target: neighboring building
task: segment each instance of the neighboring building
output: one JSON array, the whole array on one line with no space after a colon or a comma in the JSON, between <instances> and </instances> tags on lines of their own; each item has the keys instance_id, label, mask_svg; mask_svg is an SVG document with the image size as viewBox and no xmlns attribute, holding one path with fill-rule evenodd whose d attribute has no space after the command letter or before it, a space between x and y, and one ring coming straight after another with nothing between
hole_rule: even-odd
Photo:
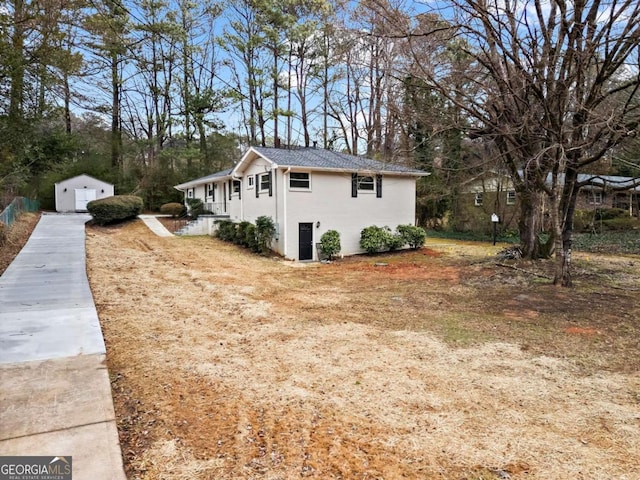
<instances>
[{"instance_id":1,"label":"neighboring building","mask_svg":"<svg viewBox=\"0 0 640 480\"><path fill-rule=\"evenodd\" d=\"M457 228L461 230L469 230L480 231L489 229L491 225L490 221L492 213L498 214L501 220L501 230L518 229L516 224L519 213L518 198L509 175L492 172L488 172L469 181L463 187L463 192L457 200L456 211ZM576 210L595 210L601 208L618 208L627 210L630 216L640 217L640 178L604 175L579 174L578 181L584 184L580 190L576 205ZM544 204L540 212L542 225L544 222L547 208Z\"/></svg>"},{"instance_id":2,"label":"neighboring building","mask_svg":"<svg viewBox=\"0 0 640 480\"><path fill-rule=\"evenodd\" d=\"M55 206L57 212L87 212L86 206L89 201L102 198L109 197L114 195L114 185L84 174L70 178L55 184Z\"/></svg>"},{"instance_id":3,"label":"neighboring building","mask_svg":"<svg viewBox=\"0 0 640 480\"><path fill-rule=\"evenodd\" d=\"M254 223L259 216L270 216L276 225L276 238L272 247L286 258L301 260L318 260L316 245L320 240L321 235L328 230L337 230L341 235L342 254L349 255L362 252L359 245L361 229L370 225L387 226L393 229L399 224L415 224L416 179L429 173L414 169L317 148L282 149L259 147L251 147L233 168L175 186L185 194L185 199L197 198L203 201L206 209L214 214L213 218L228 218L234 222L247 221Z\"/></svg>"}]
</instances>

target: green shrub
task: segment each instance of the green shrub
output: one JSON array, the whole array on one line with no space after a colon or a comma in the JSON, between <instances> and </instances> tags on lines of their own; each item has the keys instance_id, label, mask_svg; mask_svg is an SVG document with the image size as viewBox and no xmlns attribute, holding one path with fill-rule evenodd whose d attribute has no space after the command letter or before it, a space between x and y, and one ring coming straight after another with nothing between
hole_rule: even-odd
<instances>
[{"instance_id":1,"label":"green shrub","mask_svg":"<svg viewBox=\"0 0 640 480\"><path fill-rule=\"evenodd\" d=\"M629 216L627 212L627 216L620 218L614 218L606 220L603 220L602 224L605 230L621 231L637 229L640 228L640 221L634 217Z\"/></svg>"},{"instance_id":2,"label":"green shrub","mask_svg":"<svg viewBox=\"0 0 640 480\"><path fill-rule=\"evenodd\" d=\"M594 211L590 210L576 210L574 214L573 221L573 230L576 232L588 232L593 231Z\"/></svg>"},{"instance_id":3,"label":"green shrub","mask_svg":"<svg viewBox=\"0 0 640 480\"><path fill-rule=\"evenodd\" d=\"M374 225L369 227L364 228L361 232L360 247L364 249L367 253L372 254L381 251L386 247L387 241L387 233L385 229Z\"/></svg>"},{"instance_id":4,"label":"green shrub","mask_svg":"<svg viewBox=\"0 0 640 480\"><path fill-rule=\"evenodd\" d=\"M270 246L276 231L274 223L271 217L265 216L261 216L256 219L256 234L257 252L264 254L268 253L270 250Z\"/></svg>"},{"instance_id":5,"label":"green shrub","mask_svg":"<svg viewBox=\"0 0 640 480\"><path fill-rule=\"evenodd\" d=\"M222 240L246 247L257 253L263 254L269 252L269 247L275 233L275 227L270 217L258 217L256 226L246 221L237 223L227 220L216 221L218 228L216 232L216 237Z\"/></svg>"},{"instance_id":6,"label":"green shrub","mask_svg":"<svg viewBox=\"0 0 640 480\"><path fill-rule=\"evenodd\" d=\"M246 234L248 227L252 225L249 221L244 221L237 224L235 232L235 236L233 240L235 244L247 247L247 234Z\"/></svg>"},{"instance_id":7,"label":"green shrub","mask_svg":"<svg viewBox=\"0 0 640 480\"><path fill-rule=\"evenodd\" d=\"M407 224L409 225L399 225L396 229L398 233L404 241L404 243L409 245L412 249L417 249L422 247L426 239L426 232L423 228L416 226Z\"/></svg>"},{"instance_id":8,"label":"green shrub","mask_svg":"<svg viewBox=\"0 0 640 480\"><path fill-rule=\"evenodd\" d=\"M397 233L392 232L388 226L384 226L384 231L385 237L384 241L386 249L391 251L396 250L402 247L407 243L403 237L403 236Z\"/></svg>"},{"instance_id":9,"label":"green shrub","mask_svg":"<svg viewBox=\"0 0 640 480\"><path fill-rule=\"evenodd\" d=\"M616 218L621 218L628 217L629 213L627 210L619 208L600 208L596 210L595 220L599 221L602 220L608 220Z\"/></svg>"},{"instance_id":10,"label":"green shrub","mask_svg":"<svg viewBox=\"0 0 640 480\"><path fill-rule=\"evenodd\" d=\"M334 230L329 230L321 236L321 251L323 256L329 259L333 259L341 250L340 235L338 231Z\"/></svg>"},{"instance_id":11,"label":"green shrub","mask_svg":"<svg viewBox=\"0 0 640 480\"><path fill-rule=\"evenodd\" d=\"M234 222L227 220L223 220L216 222L219 225L216 234L217 238L224 241L231 242L235 240L236 234L236 225Z\"/></svg>"},{"instance_id":12,"label":"green shrub","mask_svg":"<svg viewBox=\"0 0 640 480\"><path fill-rule=\"evenodd\" d=\"M258 252L258 244L256 238L256 228L254 224L249 223L245 230L245 245L254 252Z\"/></svg>"},{"instance_id":13,"label":"green shrub","mask_svg":"<svg viewBox=\"0 0 640 480\"><path fill-rule=\"evenodd\" d=\"M186 212L186 208L183 204L175 202L171 202L173 203L168 203L161 205L160 209L160 213L167 215L168 214L175 218L181 216Z\"/></svg>"},{"instance_id":14,"label":"green shrub","mask_svg":"<svg viewBox=\"0 0 640 480\"><path fill-rule=\"evenodd\" d=\"M195 198L187 199L188 211L189 215L195 220L201 215L205 213L204 205L201 199Z\"/></svg>"},{"instance_id":15,"label":"green shrub","mask_svg":"<svg viewBox=\"0 0 640 480\"><path fill-rule=\"evenodd\" d=\"M100 225L122 221L136 217L142 211L143 205L143 200L139 197L131 195L119 195L90 201L87 205L87 210L92 216L94 221Z\"/></svg>"}]
</instances>

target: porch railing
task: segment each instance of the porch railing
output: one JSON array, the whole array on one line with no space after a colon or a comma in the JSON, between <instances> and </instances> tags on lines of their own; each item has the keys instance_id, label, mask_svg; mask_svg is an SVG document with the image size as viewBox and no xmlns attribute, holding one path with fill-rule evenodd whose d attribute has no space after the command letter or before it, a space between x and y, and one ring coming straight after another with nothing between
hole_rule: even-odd
<instances>
[{"instance_id":1,"label":"porch railing","mask_svg":"<svg viewBox=\"0 0 640 480\"><path fill-rule=\"evenodd\" d=\"M209 202L208 203L204 203L204 207L205 211L210 212L214 215L221 215L219 216L229 215L229 205L222 202L217 202L213 203Z\"/></svg>"}]
</instances>

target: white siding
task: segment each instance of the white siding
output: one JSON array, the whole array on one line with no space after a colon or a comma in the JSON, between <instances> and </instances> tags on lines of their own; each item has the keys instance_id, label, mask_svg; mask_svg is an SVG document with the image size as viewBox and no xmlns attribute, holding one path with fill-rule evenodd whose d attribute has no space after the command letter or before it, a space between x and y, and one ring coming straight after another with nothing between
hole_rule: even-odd
<instances>
[{"instance_id":1,"label":"white siding","mask_svg":"<svg viewBox=\"0 0 640 480\"><path fill-rule=\"evenodd\" d=\"M371 225L388 226L392 229L401 224L415 224L415 178L383 175L382 182L382 198L377 198L375 192L359 192L357 197L351 197L351 173L329 173L311 172L311 191L299 191L287 189L287 224L288 230L286 256L290 258L298 258L298 224L305 222L314 223L314 259L318 259L315 244L319 242L323 233L329 230L337 230L340 234L342 254L349 255L363 252L359 245L361 229ZM321 226L316 227L319 221Z\"/></svg>"},{"instance_id":2,"label":"white siding","mask_svg":"<svg viewBox=\"0 0 640 480\"><path fill-rule=\"evenodd\" d=\"M258 217L265 215L272 218L275 224L279 224L281 220L282 205L277 201L279 193L278 183L282 172L272 168L273 166L270 162L258 157L255 161L251 162L243 173L242 182L242 186L243 220L254 223ZM260 181L255 185L255 175L265 175L272 171L272 196L270 197L268 191L259 191L259 195L256 199L256 189L260 190ZM248 188L250 176L254 179L254 183L253 188Z\"/></svg>"},{"instance_id":3,"label":"white siding","mask_svg":"<svg viewBox=\"0 0 640 480\"><path fill-rule=\"evenodd\" d=\"M358 191L358 197L352 197L352 181L351 172L321 172L299 168L289 170L275 165L266 159L257 156L245 164L237 174L241 176L241 196L234 192L229 200L229 181L217 181L216 203L227 202L227 209L231 220L255 222L258 217L264 215L272 218L277 227L276 238L272 246L275 251L290 259L298 259L299 251L298 227L300 223L313 223L313 259L318 260L315 244L320 242L321 235L328 230L337 230L341 235L342 255L350 255L363 252L359 246L361 229L371 225L388 226L393 230L399 224L415 224L415 193L416 177L386 174L382 176L382 197L378 198L375 192ZM307 191L289 188L289 171L310 173L311 188ZM256 175L266 174L272 172L272 196L267 190L261 191L256 198L256 189L260 190L260 179L256 180ZM195 189L195 197L205 200L205 185L197 185ZM249 187L249 178L253 178L253 187ZM222 197L226 189L226 200Z\"/></svg>"}]
</instances>

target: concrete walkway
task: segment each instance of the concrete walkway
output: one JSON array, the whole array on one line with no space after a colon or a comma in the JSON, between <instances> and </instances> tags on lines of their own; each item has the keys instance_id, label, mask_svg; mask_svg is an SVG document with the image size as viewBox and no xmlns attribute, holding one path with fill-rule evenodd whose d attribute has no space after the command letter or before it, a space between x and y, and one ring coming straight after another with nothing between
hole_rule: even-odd
<instances>
[{"instance_id":1,"label":"concrete walkway","mask_svg":"<svg viewBox=\"0 0 640 480\"><path fill-rule=\"evenodd\" d=\"M106 361L104 340L86 274L84 224L91 216L83 214L43 214L27 244L0 278L0 455L73 456L73 480L125 480Z\"/></svg>"},{"instance_id":2,"label":"concrete walkway","mask_svg":"<svg viewBox=\"0 0 640 480\"><path fill-rule=\"evenodd\" d=\"M150 228L152 232L161 237L169 237L174 235L159 221L155 215L142 214L137 216Z\"/></svg>"}]
</instances>

